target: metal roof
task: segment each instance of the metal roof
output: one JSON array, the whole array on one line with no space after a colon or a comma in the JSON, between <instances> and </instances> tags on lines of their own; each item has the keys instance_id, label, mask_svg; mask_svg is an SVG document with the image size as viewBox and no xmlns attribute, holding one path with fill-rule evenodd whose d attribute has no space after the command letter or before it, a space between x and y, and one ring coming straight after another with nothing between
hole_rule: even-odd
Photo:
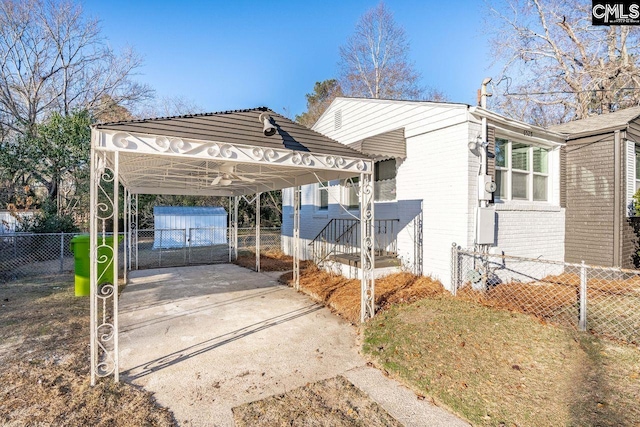
<instances>
[{"instance_id":1,"label":"metal roof","mask_svg":"<svg viewBox=\"0 0 640 427\"><path fill-rule=\"evenodd\" d=\"M227 211L222 207L197 207L175 206L154 206L154 216L164 215L181 216L227 216Z\"/></svg>"},{"instance_id":2,"label":"metal roof","mask_svg":"<svg viewBox=\"0 0 640 427\"><path fill-rule=\"evenodd\" d=\"M274 112L266 107L260 107L252 109L236 110L221 112L135 120L97 124L93 127L97 129L156 135L163 135L169 137L189 138L198 140L250 145L266 148L282 148L298 151L327 154L342 156L363 156L359 152ZM277 129L277 134L267 138L263 133L263 124L258 119L259 114L264 112L271 116Z\"/></svg>"},{"instance_id":3,"label":"metal roof","mask_svg":"<svg viewBox=\"0 0 640 427\"><path fill-rule=\"evenodd\" d=\"M121 183L134 194L159 194L233 196L288 188L323 181L347 178L373 172L372 159L368 156L290 120L265 107L259 108L182 116L154 118L97 124L92 126L92 147L117 174ZM265 135L260 117L264 114L270 116L270 124L277 130L271 136Z\"/></svg>"},{"instance_id":4,"label":"metal roof","mask_svg":"<svg viewBox=\"0 0 640 427\"><path fill-rule=\"evenodd\" d=\"M406 142L404 128L398 129L372 136L350 144L348 146L373 157L378 160L393 158L406 158Z\"/></svg>"},{"instance_id":5,"label":"metal roof","mask_svg":"<svg viewBox=\"0 0 640 427\"><path fill-rule=\"evenodd\" d=\"M559 125L551 126L549 129L553 131L569 135L578 133L582 134L592 132L611 130L617 128L619 129L624 128L632 121L640 116L640 106L628 108L614 112L590 117L565 123Z\"/></svg>"}]
</instances>

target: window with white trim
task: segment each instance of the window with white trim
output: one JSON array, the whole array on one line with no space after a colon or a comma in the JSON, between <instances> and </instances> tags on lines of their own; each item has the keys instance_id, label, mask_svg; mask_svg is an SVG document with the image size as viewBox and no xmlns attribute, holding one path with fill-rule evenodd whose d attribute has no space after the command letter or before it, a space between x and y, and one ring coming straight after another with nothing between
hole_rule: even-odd
<instances>
[{"instance_id":1,"label":"window with white trim","mask_svg":"<svg viewBox=\"0 0 640 427\"><path fill-rule=\"evenodd\" d=\"M329 202L329 197L328 193L329 189L329 183L328 181L322 182L318 184L317 193L317 211L324 211L328 210Z\"/></svg>"},{"instance_id":2,"label":"window with white trim","mask_svg":"<svg viewBox=\"0 0 640 427\"><path fill-rule=\"evenodd\" d=\"M392 158L375 162L374 167L374 201L392 201L396 199L396 176L397 174L396 159Z\"/></svg>"},{"instance_id":3,"label":"window with white trim","mask_svg":"<svg viewBox=\"0 0 640 427\"><path fill-rule=\"evenodd\" d=\"M640 187L640 146L635 146L635 190L637 191Z\"/></svg>"},{"instance_id":4,"label":"window with white trim","mask_svg":"<svg viewBox=\"0 0 640 427\"><path fill-rule=\"evenodd\" d=\"M351 210L359 208L359 185L360 177L355 177L349 179L343 180L342 184L344 188L344 195L343 204L347 209Z\"/></svg>"},{"instance_id":5,"label":"window with white trim","mask_svg":"<svg viewBox=\"0 0 640 427\"><path fill-rule=\"evenodd\" d=\"M502 200L549 201L549 149L500 138L496 138L495 149L495 180L497 187L495 194L495 198Z\"/></svg>"}]
</instances>

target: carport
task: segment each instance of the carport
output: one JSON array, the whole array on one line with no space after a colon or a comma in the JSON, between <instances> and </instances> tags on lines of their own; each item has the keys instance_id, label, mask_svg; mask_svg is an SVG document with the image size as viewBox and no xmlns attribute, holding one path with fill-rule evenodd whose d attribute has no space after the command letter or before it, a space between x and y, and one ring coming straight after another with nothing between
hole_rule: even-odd
<instances>
[{"instance_id":1,"label":"carport","mask_svg":"<svg viewBox=\"0 0 640 427\"><path fill-rule=\"evenodd\" d=\"M120 255L124 258L125 271L123 279L127 281L127 269L136 258L135 242L131 240L137 225L137 201L140 194L205 195L230 197L230 258L237 257L237 226L239 197L255 198L259 221L259 199L262 192L294 187L293 273L296 289L299 285L300 242L300 185L359 177L362 276L361 283L361 321L374 315L373 174L373 161L360 153L277 114L266 108L261 108L195 115L127 121L94 125L92 129L90 210L91 304L90 340L91 348L91 384L95 384L97 377L113 376L119 381L118 322L118 294L116 286L101 279L99 273L111 268L118 284ZM108 235L125 234L124 253L120 254L117 245L109 244ZM125 230L118 230L121 210ZM256 247L256 269L259 270L259 247ZM97 257L105 251L113 252L111 257Z\"/></svg>"}]
</instances>

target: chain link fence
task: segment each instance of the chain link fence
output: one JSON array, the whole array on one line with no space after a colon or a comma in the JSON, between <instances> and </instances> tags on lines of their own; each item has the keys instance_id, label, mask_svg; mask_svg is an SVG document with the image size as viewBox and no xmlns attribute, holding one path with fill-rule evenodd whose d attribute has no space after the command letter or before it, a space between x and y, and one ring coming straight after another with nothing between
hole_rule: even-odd
<instances>
[{"instance_id":1,"label":"chain link fence","mask_svg":"<svg viewBox=\"0 0 640 427\"><path fill-rule=\"evenodd\" d=\"M281 236L281 228L261 228L259 233L260 237L260 252L263 253L271 251L282 251ZM254 226L253 228L238 228L238 252L248 252L255 253L256 247L256 230Z\"/></svg>"},{"instance_id":2,"label":"chain link fence","mask_svg":"<svg viewBox=\"0 0 640 427\"><path fill-rule=\"evenodd\" d=\"M19 277L45 275L68 272L73 271L74 260L70 245L71 239L77 234L63 233L40 234L24 233L0 235L0 281L8 281Z\"/></svg>"},{"instance_id":3,"label":"chain link fence","mask_svg":"<svg viewBox=\"0 0 640 427\"><path fill-rule=\"evenodd\" d=\"M231 228L160 229L137 230L136 235L132 236L130 269L143 269L229 262L230 256ZM71 239L78 234L64 233L41 234L18 233L0 235L0 282L5 282L22 277L74 272L74 255L71 249ZM260 251L264 252L281 250L280 228L260 228ZM239 228L238 233L238 252L255 252L256 242L256 228ZM124 239L119 246L119 262L124 268Z\"/></svg>"},{"instance_id":4,"label":"chain link fence","mask_svg":"<svg viewBox=\"0 0 640 427\"><path fill-rule=\"evenodd\" d=\"M546 322L552 323L639 345L640 341L640 271L594 266L512 256L483 253L462 249L454 244L452 248L452 288L454 295L475 301L487 306L530 314Z\"/></svg>"}]
</instances>

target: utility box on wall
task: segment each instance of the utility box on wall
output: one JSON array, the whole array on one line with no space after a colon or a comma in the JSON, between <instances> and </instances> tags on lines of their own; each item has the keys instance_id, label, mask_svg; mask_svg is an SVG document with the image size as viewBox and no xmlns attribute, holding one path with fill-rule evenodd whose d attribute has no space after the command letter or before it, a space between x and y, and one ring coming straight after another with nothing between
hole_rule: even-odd
<instances>
[{"instance_id":1,"label":"utility box on wall","mask_svg":"<svg viewBox=\"0 0 640 427\"><path fill-rule=\"evenodd\" d=\"M493 181L491 176L487 175L479 175L478 178L478 200L490 201L491 200L496 189L496 185Z\"/></svg>"},{"instance_id":2,"label":"utility box on wall","mask_svg":"<svg viewBox=\"0 0 640 427\"><path fill-rule=\"evenodd\" d=\"M478 207L477 214L477 229L476 244L484 244L491 245L495 244L495 209L492 207Z\"/></svg>"}]
</instances>

